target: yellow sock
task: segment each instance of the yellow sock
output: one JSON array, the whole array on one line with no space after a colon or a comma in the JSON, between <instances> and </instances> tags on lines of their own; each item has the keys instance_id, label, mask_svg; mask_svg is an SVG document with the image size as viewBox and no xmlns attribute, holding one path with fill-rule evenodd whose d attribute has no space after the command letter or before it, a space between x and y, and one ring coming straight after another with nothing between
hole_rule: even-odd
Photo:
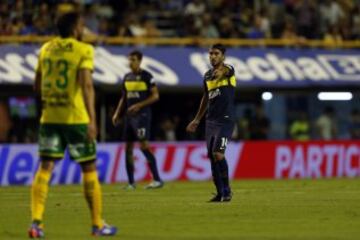
<instances>
[{"instance_id":1,"label":"yellow sock","mask_svg":"<svg viewBox=\"0 0 360 240\"><path fill-rule=\"evenodd\" d=\"M102 197L101 188L96 171L91 171L93 172L86 172L83 174L84 190L85 197L86 199L91 212L92 222L93 226L97 226L101 229L103 225L102 216L101 218L102 210Z\"/></svg>"},{"instance_id":2,"label":"yellow sock","mask_svg":"<svg viewBox=\"0 0 360 240\"><path fill-rule=\"evenodd\" d=\"M45 204L48 192L48 185L51 175L51 171L45 170L41 168L37 171L37 173L33 181L33 182L31 190L31 202L32 220L41 221L42 221L45 207Z\"/></svg>"}]
</instances>

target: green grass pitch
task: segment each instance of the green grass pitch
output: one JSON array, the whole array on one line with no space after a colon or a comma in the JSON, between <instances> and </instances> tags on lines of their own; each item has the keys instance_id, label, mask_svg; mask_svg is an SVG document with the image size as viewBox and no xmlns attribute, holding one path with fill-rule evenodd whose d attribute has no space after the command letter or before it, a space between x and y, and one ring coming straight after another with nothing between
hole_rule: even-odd
<instances>
[{"instance_id":1,"label":"green grass pitch","mask_svg":"<svg viewBox=\"0 0 360 240\"><path fill-rule=\"evenodd\" d=\"M121 228L118 235L109 239L138 240L167 240L206 239L230 240L280 239L303 240L360 239L360 179L334 179L332 180L292 180L270 181L236 181L232 182L234 194L233 201L229 203L207 203L213 188L211 182L175 182L167 183L163 189L153 190L144 190L141 183L135 191L126 191L122 189L122 185L103 185L104 215L108 222ZM45 216L45 232L47 239L90 239L90 220L88 210L82 194L82 186L55 186L50 188ZM26 239L30 219L29 200L29 187L1 187L0 192L0 239Z\"/></svg>"}]
</instances>

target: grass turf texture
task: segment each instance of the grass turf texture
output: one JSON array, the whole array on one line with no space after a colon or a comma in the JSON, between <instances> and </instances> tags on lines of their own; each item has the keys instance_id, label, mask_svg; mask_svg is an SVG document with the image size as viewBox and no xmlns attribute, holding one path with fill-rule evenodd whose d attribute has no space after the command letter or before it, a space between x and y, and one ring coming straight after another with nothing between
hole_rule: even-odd
<instances>
[{"instance_id":1,"label":"grass turf texture","mask_svg":"<svg viewBox=\"0 0 360 240\"><path fill-rule=\"evenodd\" d=\"M213 188L211 182L187 182L167 183L163 189L153 190L144 190L140 184L135 191L126 191L120 188L124 185L103 185L104 205L104 216L108 222L119 227L120 231L117 236L110 239L143 240L155 239L159 240L202 239L291 239L295 240L306 239L322 239L326 240L339 239L359 239L360 233L360 179L336 179L332 180L252 181L236 181L232 182L234 193L233 201L229 203L207 203ZM50 239L91 239L89 213L84 199L82 195L82 187L78 186L55 186L50 188L45 216L45 236ZM26 239L30 219L29 200L29 187L1 187L0 192L0 239Z\"/></svg>"}]
</instances>

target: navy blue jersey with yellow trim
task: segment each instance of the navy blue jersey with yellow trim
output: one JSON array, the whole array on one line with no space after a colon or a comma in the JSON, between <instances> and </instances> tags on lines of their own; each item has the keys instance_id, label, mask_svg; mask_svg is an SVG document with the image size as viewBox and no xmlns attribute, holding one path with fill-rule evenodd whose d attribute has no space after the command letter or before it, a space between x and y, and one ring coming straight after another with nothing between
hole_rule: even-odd
<instances>
[{"instance_id":1,"label":"navy blue jersey with yellow trim","mask_svg":"<svg viewBox=\"0 0 360 240\"><path fill-rule=\"evenodd\" d=\"M208 103L207 110L206 120L219 123L229 121L229 120L234 121L234 99L236 83L234 68L230 65L224 64L229 69L226 75L219 79L215 79L214 73L214 69L211 69L205 73L204 78L204 87L209 99Z\"/></svg>"},{"instance_id":2,"label":"navy blue jersey with yellow trim","mask_svg":"<svg viewBox=\"0 0 360 240\"><path fill-rule=\"evenodd\" d=\"M130 72L125 75L123 81L123 94L125 94L126 104L126 108L128 108L133 105L146 99L150 96L151 90L151 88L155 85L152 74L150 72L141 69L138 73L136 73ZM150 111L150 107L148 106L143 108L142 108L139 113L148 112Z\"/></svg>"}]
</instances>

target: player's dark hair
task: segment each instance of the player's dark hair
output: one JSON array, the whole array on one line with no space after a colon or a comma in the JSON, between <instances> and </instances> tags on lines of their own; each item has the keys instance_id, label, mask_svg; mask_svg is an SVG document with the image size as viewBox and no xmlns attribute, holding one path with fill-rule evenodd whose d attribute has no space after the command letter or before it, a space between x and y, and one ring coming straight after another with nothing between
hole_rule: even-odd
<instances>
[{"instance_id":1,"label":"player's dark hair","mask_svg":"<svg viewBox=\"0 0 360 240\"><path fill-rule=\"evenodd\" d=\"M135 50L131 52L130 51L129 56L134 56L139 60L141 61L143 56L143 55L140 51L136 50Z\"/></svg>"},{"instance_id":2,"label":"player's dark hair","mask_svg":"<svg viewBox=\"0 0 360 240\"><path fill-rule=\"evenodd\" d=\"M226 53L226 49L224 45L220 44L215 44L210 48L215 49L217 49L221 51L223 55Z\"/></svg>"},{"instance_id":3,"label":"player's dark hair","mask_svg":"<svg viewBox=\"0 0 360 240\"><path fill-rule=\"evenodd\" d=\"M80 14L76 12L68 12L70 13L66 13L59 17L56 24L59 35L64 38L69 37L72 35L74 28L75 28L79 18L80 18Z\"/></svg>"}]
</instances>

